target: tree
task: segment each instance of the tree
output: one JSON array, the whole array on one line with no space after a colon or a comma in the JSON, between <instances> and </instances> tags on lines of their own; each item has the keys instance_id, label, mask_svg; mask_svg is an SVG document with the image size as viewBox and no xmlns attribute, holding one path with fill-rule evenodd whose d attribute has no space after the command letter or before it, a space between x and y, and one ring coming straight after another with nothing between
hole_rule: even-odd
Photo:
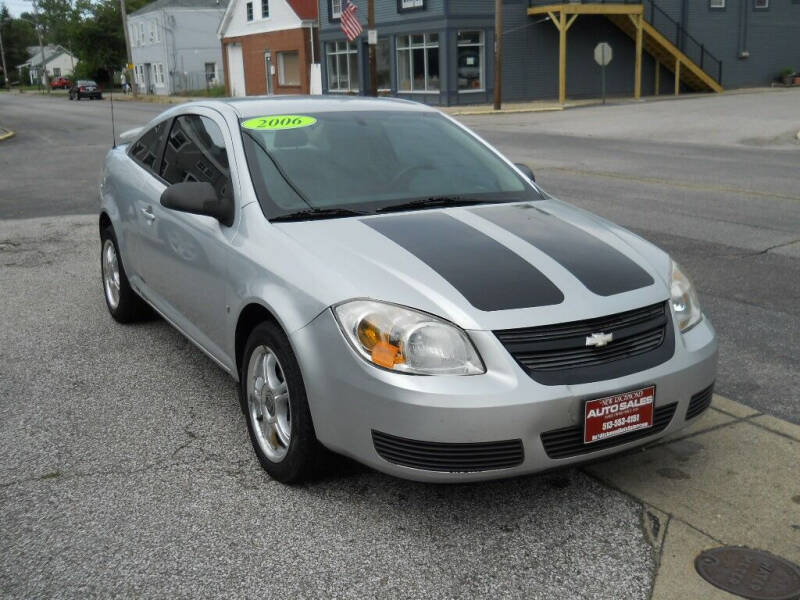
<instances>
[{"instance_id":1,"label":"tree","mask_svg":"<svg viewBox=\"0 0 800 600\"><path fill-rule=\"evenodd\" d=\"M9 71L9 79L13 81L17 79L16 67L29 58L27 48L37 44L37 38L33 25L29 22L11 17L6 6L3 3L0 7L0 28L2 28L2 35L6 61Z\"/></svg>"},{"instance_id":2,"label":"tree","mask_svg":"<svg viewBox=\"0 0 800 600\"><path fill-rule=\"evenodd\" d=\"M71 35L73 47L80 61L81 72L92 76L100 81L109 81L112 72L127 63L127 59L119 0L76 0L73 10L76 17ZM135 11L147 4L150 0L127 0L128 10ZM56 5L65 0L52 0Z\"/></svg>"}]
</instances>

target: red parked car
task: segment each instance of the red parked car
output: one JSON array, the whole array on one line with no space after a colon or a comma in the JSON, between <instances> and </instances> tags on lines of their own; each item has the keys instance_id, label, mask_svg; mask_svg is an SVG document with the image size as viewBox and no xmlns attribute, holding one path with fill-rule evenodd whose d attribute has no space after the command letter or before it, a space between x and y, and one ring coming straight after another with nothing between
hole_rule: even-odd
<instances>
[{"instance_id":1,"label":"red parked car","mask_svg":"<svg viewBox=\"0 0 800 600\"><path fill-rule=\"evenodd\" d=\"M71 82L68 78L64 77L58 77L51 80L50 84L52 89L67 89L71 87Z\"/></svg>"}]
</instances>

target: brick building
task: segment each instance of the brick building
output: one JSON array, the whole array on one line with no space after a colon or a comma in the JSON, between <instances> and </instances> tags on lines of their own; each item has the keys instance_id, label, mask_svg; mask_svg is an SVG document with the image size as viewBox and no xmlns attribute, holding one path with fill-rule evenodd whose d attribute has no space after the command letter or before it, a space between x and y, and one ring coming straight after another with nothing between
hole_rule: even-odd
<instances>
[{"instance_id":1,"label":"brick building","mask_svg":"<svg viewBox=\"0 0 800 600\"><path fill-rule=\"evenodd\" d=\"M231 0L224 15L218 30L218 36L221 42L227 94L233 96L283 94L309 94L312 90L312 80L319 81L318 65L314 65L319 55L315 46L317 35L317 0Z\"/></svg>"}]
</instances>

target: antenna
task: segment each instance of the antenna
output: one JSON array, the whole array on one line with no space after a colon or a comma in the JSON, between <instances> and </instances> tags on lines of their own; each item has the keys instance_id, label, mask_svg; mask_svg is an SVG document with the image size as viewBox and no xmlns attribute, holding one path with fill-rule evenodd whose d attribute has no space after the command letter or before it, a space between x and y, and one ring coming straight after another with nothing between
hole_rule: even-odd
<instances>
[{"instance_id":1,"label":"antenna","mask_svg":"<svg viewBox=\"0 0 800 600\"><path fill-rule=\"evenodd\" d=\"M112 139L113 143L112 148L116 148L115 124L114 115L113 94L113 90L114 80L113 82L114 75L113 68L111 74L110 91L109 95L110 99L111 115L112 135Z\"/></svg>"}]
</instances>

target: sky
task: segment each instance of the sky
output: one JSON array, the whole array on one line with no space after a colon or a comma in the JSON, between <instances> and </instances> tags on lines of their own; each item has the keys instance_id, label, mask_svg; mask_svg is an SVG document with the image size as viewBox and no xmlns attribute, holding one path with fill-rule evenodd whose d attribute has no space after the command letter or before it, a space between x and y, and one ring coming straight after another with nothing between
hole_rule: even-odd
<instances>
[{"instance_id":1,"label":"sky","mask_svg":"<svg viewBox=\"0 0 800 600\"><path fill-rule=\"evenodd\" d=\"M11 15L17 17L23 12L32 12L32 3L28 0L0 0L0 4L6 4Z\"/></svg>"}]
</instances>

